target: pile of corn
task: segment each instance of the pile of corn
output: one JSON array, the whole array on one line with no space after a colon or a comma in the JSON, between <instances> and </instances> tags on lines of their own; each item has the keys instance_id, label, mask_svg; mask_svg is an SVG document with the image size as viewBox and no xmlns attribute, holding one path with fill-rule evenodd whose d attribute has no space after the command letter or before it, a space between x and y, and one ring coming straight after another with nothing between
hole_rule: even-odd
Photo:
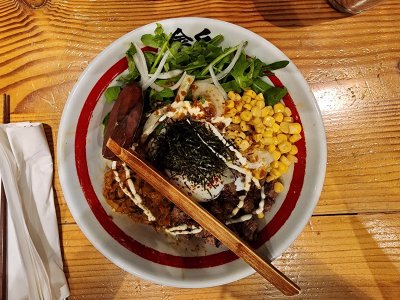
<instances>
[{"instance_id":1,"label":"pile of corn","mask_svg":"<svg viewBox=\"0 0 400 300\"><path fill-rule=\"evenodd\" d=\"M231 91L228 94L224 116L231 118L232 122L226 129L226 137L234 142L240 151L245 154L251 162L255 162L258 158L253 154L260 150L268 151L275 161L268 165L262 165L259 169L252 170L253 176L259 179L265 179L268 183L275 180L274 189L277 193L283 191L283 185L278 179L288 171L290 164L297 161L296 155L298 151L295 143L301 139L301 134L302 126L298 123L294 122L291 110L280 102L273 106L266 106L263 95L261 93L257 95L253 90L246 90L242 96Z\"/></svg>"}]
</instances>

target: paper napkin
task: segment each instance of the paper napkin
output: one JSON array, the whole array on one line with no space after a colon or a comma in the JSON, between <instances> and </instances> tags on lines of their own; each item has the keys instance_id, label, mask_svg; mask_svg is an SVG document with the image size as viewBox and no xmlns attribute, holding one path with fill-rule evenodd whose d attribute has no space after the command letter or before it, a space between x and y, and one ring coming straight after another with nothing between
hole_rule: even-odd
<instances>
[{"instance_id":1,"label":"paper napkin","mask_svg":"<svg viewBox=\"0 0 400 300\"><path fill-rule=\"evenodd\" d=\"M63 268L52 185L53 173L53 162L43 128L42 123L13 123L0 125L0 177L4 185L8 204L8 272L8 300L33 299L64 299L69 296L69 291Z\"/></svg>"}]
</instances>

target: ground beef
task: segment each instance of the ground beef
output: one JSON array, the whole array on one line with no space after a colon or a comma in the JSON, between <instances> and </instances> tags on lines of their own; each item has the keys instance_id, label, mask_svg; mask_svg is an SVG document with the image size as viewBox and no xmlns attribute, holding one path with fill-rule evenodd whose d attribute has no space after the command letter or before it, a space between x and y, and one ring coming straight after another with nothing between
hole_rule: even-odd
<instances>
[{"instance_id":1,"label":"ground beef","mask_svg":"<svg viewBox=\"0 0 400 300\"><path fill-rule=\"evenodd\" d=\"M200 226L171 202L156 191L144 180L132 172L131 178L134 184L136 190L141 197L145 206L149 209L156 218L156 222L149 222L147 217L140 208L136 206L133 202L122 190L119 183L115 179L113 170L107 170L104 175L104 185L103 194L105 198L114 211L128 215L134 222L152 225L156 231L163 231L167 228L175 227L183 224ZM225 186L217 199L203 204L204 207L219 220L224 223L231 218L231 213L237 206L242 192L236 192L236 186L232 183ZM257 238L258 226L258 220L255 214L250 220L228 225L229 228L247 242L252 242ZM247 194L242 208L234 218L238 218L243 215L251 213L258 208L261 197L260 190L253 186ZM181 239L203 239L205 243L219 246L220 242L213 237L209 232L203 230L199 233L191 235L178 235L177 237ZM276 194L273 190L273 183L264 183L265 196L264 211L268 211L274 202ZM126 173L122 165L118 163L117 170L122 183L126 180Z\"/></svg>"}]
</instances>

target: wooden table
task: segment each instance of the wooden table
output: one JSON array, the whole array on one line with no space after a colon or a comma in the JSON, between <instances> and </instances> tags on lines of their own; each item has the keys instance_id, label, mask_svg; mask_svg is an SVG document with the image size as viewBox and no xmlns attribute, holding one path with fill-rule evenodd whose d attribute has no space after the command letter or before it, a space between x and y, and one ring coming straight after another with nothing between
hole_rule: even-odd
<instances>
[{"instance_id":1,"label":"wooden table","mask_svg":"<svg viewBox=\"0 0 400 300\"><path fill-rule=\"evenodd\" d=\"M8 92L11 96L11 121L39 121L46 124L46 133L54 155L58 126L65 102L73 85L92 59L114 40L139 26L161 19L180 16L198 16L216 18L235 23L249 29L266 38L287 54L299 68L312 88L322 113L327 135L328 159L326 178L322 194L313 216L302 233L293 244L274 264L303 288L299 298L309 299L340 298L349 297L357 299L399 298L400 292L400 2L388 0L376 7L359 15L349 16L335 11L323 0L292 0L280 1L266 0L200 1L110 1L50 0L40 8L33 9L21 0L0 0L0 93ZM197 290L181 289L159 286L137 278L118 268L97 251L87 240L74 221L68 209L56 173L54 183L65 270L71 290L71 299L229 299L283 297L279 292L257 274L224 286ZM29 1L38 7L42 0Z\"/></svg>"}]
</instances>

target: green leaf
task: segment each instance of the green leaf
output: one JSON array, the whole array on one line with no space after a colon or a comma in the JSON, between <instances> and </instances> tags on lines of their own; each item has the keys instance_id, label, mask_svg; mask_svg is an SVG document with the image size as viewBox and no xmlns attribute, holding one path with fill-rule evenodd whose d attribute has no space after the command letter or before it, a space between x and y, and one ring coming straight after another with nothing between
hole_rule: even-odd
<instances>
[{"instance_id":1,"label":"green leaf","mask_svg":"<svg viewBox=\"0 0 400 300\"><path fill-rule=\"evenodd\" d=\"M265 64L264 71L270 71L280 69L286 67L289 63L289 61L285 60L281 61L279 61L266 65Z\"/></svg>"},{"instance_id":2,"label":"green leaf","mask_svg":"<svg viewBox=\"0 0 400 300\"><path fill-rule=\"evenodd\" d=\"M280 101L287 93L287 88L285 87L281 88L277 87L271 87L271 88L267 90L264 94L264 97L266 104L272 106Z\"/></svg>"},{"instance_id":3,"label":"green leaf","mask_svg":"<svg viewBox=\"0 0 400 300\"><path fill-rule=\"evenodd\" d=\"M107 102L110 103L116 100L117 99L119 94L121 90L121 87L119 86L111 86L113 87L108 87L105 92L105 97Z\"/></svg>"},{"instance_id":4,"label":"green leaf","mask_svg":"<svg viewBox=\"0 0 400 300\"><path fill-rule=\"evenodd\" d=\"M220 45L224 39L223 35L220 34L211 39L211 41L209 43L216 46Z\"/></svg>"},{"instance_id":5,"label":"green leaf","mask_svg":"<svg viewBox=\"0 0 400 300\"><path fill-rule=\"evenodd\" d=\"M171 89L167 88L165 88L159 92L157 92L153 90L152 91L151 95L150 95L152 99L157 100L164 100L165 98L170 99L168 98L174 97L174 93Z\"/></svg>"},{"instance_id":6,"label":"green leaf","mask_svg":"<svg viewBox=\"0 0 400 300\"><path fill-rule=\"evenodd\" d=\"M150 34L145 34L141 37L141 41L144 45L156 48L158 48L158 41L156 40L154 35Z\"/></svg>"},{"instance_id":7,"label":"green leaf","mask_svg":"<svg viewBox=\"0 0 400 300\"><path fill-rule=\"evenodd\" d=\"M107 113L102 122L102 124L106 127L108 123L111 112L110 112L108 113Z\"/></svg>"},{"instance_id":8,"label":"green leaf","mask_svg":"<svg viewBox=\"0 0 400 300\"><path fill-rule=\"evenodd\" d=\"M132 56L137 52L136 49L136 48L132 42L130 45L130 46L126 52L126 55L130 57L134 57Z\"/></svg>"},{"instance_id":9,"label":"green leaf","mask_svg":"<svg viewBox=\"0 0 400 300\"><path fill-rule=\"evenodd\" d=\"M253 80L252 88L257 94L259 93L263 93L263 94L268 90L274 87L264 81L260 78L257 78Z\"/></svg>"},{"instance_id":10,"label":"green leaf","mask_svg":"<svg viewBox=\"0 0 400 300\"><path fill-rule=\"evenodd\" d=\"M150 52L144 52L144 55L148 68L151 67L155 60L156 56L154 53Z\"/></svg>"},{"instance_id":11,"label":"green leaf","mask_svg":"<svg viewBox=\"0 0 400 300\"><path fill-rule=\"evenodd\" d=\"M232 80L225 83L221 84L224 89L226 92L233 91L239 93L242 91L242 90L240 86L237 82L236 80Z\"/></svg>"}]
</instances>

